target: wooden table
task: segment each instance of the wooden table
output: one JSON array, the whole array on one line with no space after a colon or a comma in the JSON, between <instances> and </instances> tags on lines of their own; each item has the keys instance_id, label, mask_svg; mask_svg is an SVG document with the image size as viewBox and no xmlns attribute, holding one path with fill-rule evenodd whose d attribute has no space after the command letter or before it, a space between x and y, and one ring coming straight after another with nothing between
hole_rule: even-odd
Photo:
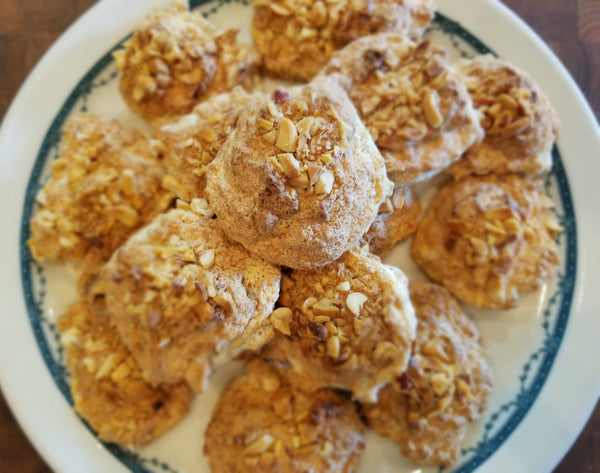
<instances>
[{"instance_id":1,"label":"wooden table","mask_svg":"<svg viewBox=\"0 0 600 473\"><path fill-rule=\"evenodd\" d=\"M590 102L597 118L600 117L600 0L505 0L506 4L518 13L548 43L570 71ZM7 107L31 69L46 50L67 27L88 8L96 2L92 0L0 0L0 119L4 116ZM11 414L4 400L0 396L0 473L46 473L51 471L30 444ZM600 406L597 406L584 431L554 473L600 473Z\"/></svg>"}]
</instances>

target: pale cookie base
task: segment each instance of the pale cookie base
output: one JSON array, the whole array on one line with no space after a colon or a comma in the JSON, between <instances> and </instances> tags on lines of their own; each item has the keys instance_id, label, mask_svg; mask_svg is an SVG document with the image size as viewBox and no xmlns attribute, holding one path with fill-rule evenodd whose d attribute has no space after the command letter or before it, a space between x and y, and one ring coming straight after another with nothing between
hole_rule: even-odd
<instances>
[{"instance_id":1,"label":"pale cookie base","mask_svg":"<svg viewBox=\"0 0 600 473\"><path fill-rule=\"evenodd\" d=\"M116 331L104 314L97 314L80 301L74 305L58 320L58 329L61 335L61 343L66 351L66 362L75 411L86 420L102 440L127 445L146 445L174 426L187 414L192 392L185 383L153 386L148 383Z\"/></svg>"},{"instance_id":2,"label":"pale cookie base","mask_svg":"<svg viewBox=\"0 0 600 473\"><path fill-rule=\"evenodd\" d=\"M405 370L415 333L416 320L408 295L407 280L403 273L381 263L379 258L356 249L346 253L337 261L325 267L307 272L295 271L283 277L278 309L271 315L271 322L279 332L276 338L265 347L260 356L274 361L273 366L279 369L282 376L299 389L313 391L323 387L341 388L350 391L355 399L367 402L375 400L379 389Z\"/></svg>"},{"instance_id":3,"label":"pale cookie base","mask_svg":"<svg viewBox=\"0 0 600 473\"><path fill-rule=\"evenodd\" d=\"M537 290L556 273L559 260L555 235L562 230L550 210L553 205L551 200L545 195L540 181L523 179L514 175L491 176L469 177L453 182L442 188L433 201L413 239L412 252L413 258L431 278L445 286L458 298L477 307L504 309L515 307L520 303L519 292Z\"/></svg>"},{"instance_id":4,"label":"pale cookie base","mask_svg":"<svg viewBox=\"0 0 600 473\"><path fill-rule=\"evenodd\" d=\"M126 245L119 249L103 269L99 283L94 286L94 293L106 296L108 311L121 336L147 377L153 382L177 382L185 379L197 393L202 391L213 368L233 358L246 348L257 349L272 336L268 317L279 294L280 269L250 255L243 247L228 240L213 219L204 218L188 210L176 209L160 216L130 239Z\"/></svg>"},{"instance_id":5,"label":"pale cookie base","mask_svg":"<svg viewBox=\"0 0 600 473\"><path fill-rule=\"evenodd\" d=\"M377 404L362 406L369 426L400 445L403 455L420 464L449 466L456 461L468 424L479 418L485 407L492 385L491 371L479 342L479 335L475 326L462 311L457 303L447 290L437 285L421 283L411 283L410 290L418 321L417 337L408 369L400 378L380 391Z\"/></svg>"},{"instance_id":6,"label":"pale cookie base","mask_svg":"<svg viewBox=\"0 0 600 473\"><path fill-rule=\"evenodd\" d=\"M287 386L265 362L254 360L248 364L248 372L234 380L222 393L205 434L204 452L208 456L212 473L253 473L257 471L284 473L309 472L332 473L350 473L355 471L365 444L363 433L364 428L352 402L348 399L331 391L324 390L308 395Z\"/></svg>"}]
</instances>

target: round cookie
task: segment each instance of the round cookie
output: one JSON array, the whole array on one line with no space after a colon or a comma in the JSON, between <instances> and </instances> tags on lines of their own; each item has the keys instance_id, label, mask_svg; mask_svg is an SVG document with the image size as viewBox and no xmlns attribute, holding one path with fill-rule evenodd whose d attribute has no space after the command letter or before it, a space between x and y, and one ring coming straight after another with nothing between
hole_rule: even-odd
<instances>
[{"instance_id":1,"label":"round cookie","mask_svg":"<svg viewBox=\"0 0 600 473\"><path fill-rule=\"evenodd\" d=\"M94 114L74 115L66 124L63 133L58 159L52 163L51 177L36 197L38 206L31 221L31 238L27 242L35 260L58 262L73 261L86 268L95 270L109 258L113 251L123 243L130 234L167 208L175 196L160 186L164 169L145 137L137 131L125 128L115 120L105 121Z\"/></svg>"},{"instance_id":2,"label":"round cookie","mask_svg":"<svg viewBox=\"0 0 600 473\"><path fill-rule=\"evenodd\" d=\"M237 378L222 392L205 435L204 453L208 456L212 473L253 473L257 471L285 473L306 472L335 473L350 473L356 471L360 456L365 446L363 434L364 427L352 402L343 396L327 389L309 395L287 386L265 362L254 360L247 365L248 372Z\"/></svg>"},{"instance_id":3,"label":"round cookie","mask_svg":"<svg viewBox=\"0 0 600 473\"><path fill-rule=\"evenodd\" d=\"M171 6L153 11L120 50L114 53L117 66L121 72L119 87L123 99L132 110L144 118L150 120L163 116L189 113L197 103L213 95L233 89L238 84L250 89L254 86L254 77L260 61L258 54L250 45L237 42L237 30L230 30L220 35L201 15L188 11L187 2L179 2Z\"/></svg>"},{"instance_id":4,"label":"round cookie","mask_svg":"<svg viewBox=\"0 0 600 473\"><path fill-rule=\"evenodd\" d=\"M392 184L386 177L383 159L343 90L331 79L323 78L293 92L279 90L257 102L256 106L242 113L235 130L208 167L206 192L219 224L229 237L245 246L248 250L275 264L302 269L321 266L335 260L345 251L355 246L374 220L379 206L392 191Z\"/></svg>"},{"instance_id":5,"label":"round cookie","mask_svg":"<svg viewBox=\"0 0 600 473\"><path fill-rule=\"evenodd\" d=\"M449 183L438 192L413 238L412 257L432 279L442 284L458 298L477 307L485 308L506 309L515 307L520 303L519 292L537 290L556 273L559 261L555 235L562 231L555 218L549 210L554 204L545 194L540 181L523 179L515 175L490 175L477 177L473 176Z\"/></svg>"},{"instance_id":6,"label":"round cookie","mask_svg":"<svg viewBox=\"0 0 600 473\"><path fill-rule=\"evenodd\" d=\"M428 179L460 158L463 152L483 138L483 132L479 124L479 119L462 78L450 68L447 51L427 40L415 44L398 33L383 33L358 39L333 55L321 74L341 73L343 85L385 158L388 175L398 186Z\"/></svg>"},{"instance_id":7,"label":"round cookie","mask_svg":"<svg viewBox=\"0 0 600 473\"><path fill-rule=\"evenodd\" d=\"M279 295L280 269L250 255L243 247L227 239L214 220L203 217L206 207L200 204L199 215L185 208L173 210L156 218L152 223L137 233L115 253L102 270L99 281L93 288L94 295L105 295L109 316L147 378L154 383L172 383L186 380L195 391L202 392L211 370L236 356L242 351L259 349L274 334L267 320ZM195 211L197 202L192 201L190 208Z\"/></svg>"},{"instance_id":8,"label":"round cookie","mask_svg":"<svg viewBox=\"0 0 600 473\"><path fill-rule=\"evenodd\" d=\"M394 247L398 243L405 240L415 233L418 227L418 217L421 212L421 206L417 197L413 192L410 187L397 187L394 191L391 197L386 200L380 207L376 218L368 231L363 237L360 243L361 246L365 244L369 244L369 251L383 259Z\"/></svg>"},{"instance_id":9,"label":"round cookie","mask_svg":"<svg viewBox=\"0 0 600 473\"><path fill-rule=\"evenodd\" d=\"M484 140L470 148L460 160L446 170L457 178L470 174L505 173L518 173L526 176L530 176L549 171L552 165L552 147L560 126L559 118L547 98L528 74L502 60L489 55L483 55L471 60L463 60L456 64L456 69L464 78L475 106L481 113L481 124L485 132Z\"/></svg>"},{"instance_id":10,"label":"round cookie","mask_svg":"<svg viewBox=\"0 0 600 473\"><path fill-rule=\"evenodd\" d=\"M435 14L435 3L431 0L345 0L333 2L318 0L314 2L307 2L303 0L254 0L254 13L251 32L256 46L263 59L264 67L269 75L289 80L311 80L327 62L333 52L361 36L386 31L395 31L404 36L419 39Z\"/></svg>"},{"instance_id":11,"label":"round cookie","mask_svg":"<svg viewBox=\"0 0 600 473\"><path fill-rule=\"evenodd\" d=\"M408 293L407 279L401 271L382 264L379 258L357 249L345 253L338 261L324 267L309 271L294 271L283 276L279 306L271 316L271 322L278 332L276 336L261 352L262 357L273 361L274 365L291 384L306 391L315 391L323 387L341 388L351 391L355 399L366 402L374 402L379 389L404 371L410 354L411 345L415 337L416 321Z\"/></svg>"},{"instance_id":12,"label":"round cookie","mask_svg":"<svg viewBox=\"0 0 600 473\"><path fill-rule=\"evenodd\" d=\"M491 371L479 342L479 335L475 326L463 312L457 302L445 288L432 284L411 282L410 287L411 298L418 318L417 337L408 368L399 378L380 391L377 404L363 405L363 413L370 427L399 444L403 455L420 464L449 466L456 461L468 424L478 419L485 408L492 385Z\"/></svg>"},{"instance_id":13,"label":"round cookie","mask_svg":"<svg viewBox=\"0 0 600 473\"><path fill-rule=\"evenodd\" d=\"M70 375L69 380L75 411L86 420L102 440L127 445L146 445L174 426L187 414L193 391L184 383L153 386L146 381L135 361L121 340L116 330L105 315L97 313L97 307L93 310L81 301L71 306L58 320L61 344L66 352L66 364Z\"/></svg>"},{"instance_id":14,"label":"round cookie","mask_svg":"<svg viewBox=\"0 0 600 473\"><path fill-rule=\"evenodd\" d=\"M190 202L193 198L205 198L206 177L205 177L207 165L212 161L237 124L240 113L251 104L255 96L246 92L240 87L236 87L233 91L217 95L197 105L191 113L178 117L162 121L156 127L153 135L160 147L167 172L169 176L165 178L164 183L179 199Z\"/></svg>"}]
</instances>

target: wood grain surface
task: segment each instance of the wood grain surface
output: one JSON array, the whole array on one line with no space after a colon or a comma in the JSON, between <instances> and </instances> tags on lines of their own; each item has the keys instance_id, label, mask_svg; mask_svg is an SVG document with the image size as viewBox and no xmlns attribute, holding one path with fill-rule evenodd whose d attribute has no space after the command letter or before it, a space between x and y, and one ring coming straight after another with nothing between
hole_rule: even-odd
<instances>
[{"instance_id":1,"label":"wood grain surface","mask_svg":"<svg viewBox=\"0 0 600 473\"><path fill-rule=\"evenodd\" d=\"M505 0L506 4L525 20L550 46L565 65L581 88L591 105L598 120L600 116L600 0ZM43 54L65 29L93 4L96 0L0 0L0 120L4 115L10 102L29 72ZM47 473L52 471L32 447L12 415L4 400L0 395L0 473ZM554 473L600 473L600 406L597 407L584 430Z\"/></svg>"}]
</instances>

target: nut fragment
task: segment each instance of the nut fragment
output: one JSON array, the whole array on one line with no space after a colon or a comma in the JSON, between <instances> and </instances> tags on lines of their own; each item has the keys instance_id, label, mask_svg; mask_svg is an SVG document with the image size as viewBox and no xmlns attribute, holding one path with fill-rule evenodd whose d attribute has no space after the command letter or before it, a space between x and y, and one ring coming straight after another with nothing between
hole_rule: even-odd
<instances>
[{"instance_id":1,"label":"nut fragment","mask_svg":"<svg viewBox=\"0 0 600 473\"><path fill-rule=\"evenodd\" d=\"M443 122L443 117L440 111L439 107L439 103L440 99L438 93L434 90L426 89L423 98L422 105L426 120L430 127L435 129L441 126Z\"/></svg>"},{"instance_id":2,"label":"nut fragment","mask_svg":"<svg viewBox=\"0 0 600 473\"><path fill-rule=\"evenodd\" d=\"M137 211L131 207L126 205L118 205L113 210L116 218L125 225L129 227L133 227L137 225L139 221L139 215Z\"/></svg>"},{"instance_id":3,"label":"nut fragment","mask_svg":"<svg viewBox=\"0 0 600 473\"><path fill-rule=\"evenodd\" d=\"M368 299L366 295L362 293L358 292L353 292L348 295L346 299L346 305L349 311L354 315L358 317L361 311L364 304Z\"/></svg>"},{"instance_id":4,"label":"nut fragment","mask_svg":"<svg viewBox=\"0 0 600 473\"><path fill-rule=\"evenodd\" d=\"M340 344L340 339L336 336L331 336L327 341L327 354L331 359L336 360L339 358L341 345Z\"/></svg>"},{"instance_id":5,"label":"nut fragment","mask_svg":"<svg viewBox=\"0 0 600 473\"><path fill-rule=\"evenodd\" d=\"M176 196L186 202L190 200L190 195L181 183L174 176L170 175L165 175L162 179L161 184L163 188L171 192Z\"/></svg>"},{"instance_id":6,"label":"nut fragment","mask_svg":"<svg viewBox=\"0 0 600 473\"><path fill-rule=\"evenodd\" d=\"M214 263L215 259L215 253L214 249L211 249L204 251L200 257L199 261L202 266L203 267L207 269L211 267Z\"/></svg>"},{"instance_id":7,"label":"nut fragment","mask_svg":"<svg viewBox=\"0 0 600 473\"><path fill-rule=\"evenodd\" d=\"M323 298L312 306L312 311L313 310L315 314L320 315L335 316L339 314L339 308L335 305L331 299L327 298Z\"/></svg>"},{"instance_id":8,"label":"nut fragment","mask_svg":"<svg viewBox=\"0 0 600 473\"><path fill-rule=\"evenodd\" d=\"M320 175L315 185L315 192L320 195L329 194L332 190L334 182L334 177L333 173L329 170L325 169Z\"/></svg>"},{"instance_id":9,"label":"nut fragment","mask_svg":"<svg viewBox=\"0 0 600 473\"><path fill-rule=\"evenodd\" d=\"M296 159L292 153L283 153L277 155L277 159L282 168L283 173L289 178L292 179L296 178L300 176L300 162Z\"/></svg>"},{"instance_id":10,"label":"nut fragment","mask_svg":"<svg viewBox=\"0 0 600 473\"><path fill-rule=\"evenodd\" d=\"M289 336L291 335L290 322L292 315L292 309L285 307L281 307L272 312L270 319L271 323L275 329L279 331L285 335Z\"/></svg>"},{"instance_id":11,"label":"nut fragment","mask_svg":"<svg viewBox=\"0 0 600 473\"><path fill-rule=\"evenodd\" d=\"M276 142L276 146L282 150L288 152L292 152L296 151L297 146L298 134L297 130L293 122L285 117L280 120L278 129Z\"/></svg>"},{"instance_id":12,"label":"nut fragment","mask_svg":"<svg viewBox=\"0 0 600 473\"><path fill-rule=\"evenodd\" d=\"M261 454L267 451L273 443L275 439L271 434L265 433L260 437L248 446L243 451L244 455L254 455Z\"/></svg>"},{"instance_id":13,"label":"nut fragment","mask_svg":"<svg viewBox=\"0 0 600 473\"><path fill-rule=\"evenodd\" d=\"M206 200L202 198L193 198L190 204L190 208L193 212L197 214L208 218L212 218L214 216L214 212Z\"/></svg>"}]
</instances>

